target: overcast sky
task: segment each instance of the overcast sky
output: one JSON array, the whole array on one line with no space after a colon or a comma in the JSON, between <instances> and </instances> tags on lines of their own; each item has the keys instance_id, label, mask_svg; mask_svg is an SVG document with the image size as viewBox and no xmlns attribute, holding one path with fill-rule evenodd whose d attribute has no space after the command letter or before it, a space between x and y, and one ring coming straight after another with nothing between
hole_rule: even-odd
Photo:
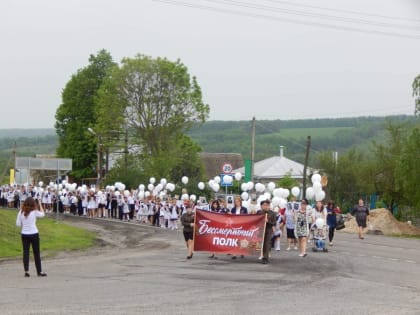
<instances>
[{"instance_id":1,"label":"overcast sky","mask_svg":"<svg viewBox=\"0 0 420 315\"><path fill-rule=\"evenodd\" d=\"M261 0L212 1L208 0L169 0L165 3L149 0L73 0L69 1L49 0L1 0L0 5L0 84L1 128L52 128L55 122L55 112L61 101L61 92L67 81L78 69L87 65L89 56L103 48L109 51L118 63L123 57L132 57L138 53L181 60L196 77L203 90L204 101L211 106L211 120L250 120L254 115L258 119L317 118L367 115L412 114L414 109L411 84L415 76L420 74L420 0L291 0L287 1Z\"/></svg>"}]
</instances>

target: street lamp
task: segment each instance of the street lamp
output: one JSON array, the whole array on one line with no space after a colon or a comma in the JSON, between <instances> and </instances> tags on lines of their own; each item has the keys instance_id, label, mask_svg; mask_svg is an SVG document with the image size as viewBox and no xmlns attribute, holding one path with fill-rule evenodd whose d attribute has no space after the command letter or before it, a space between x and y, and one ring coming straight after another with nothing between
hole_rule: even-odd
<instances>
[{"instance_id":1,"label":"street lamp","mask_svg":"<svg viewBox=\"0 0 420 315\"><path fill-rule=\"evenodd\" d=\"M101 181L101 154L100 145L101 138L92 128L88 127L87 129L90 133L98 138L97 143L97 187L98 189Z\"/></svg>"}]
</instances>

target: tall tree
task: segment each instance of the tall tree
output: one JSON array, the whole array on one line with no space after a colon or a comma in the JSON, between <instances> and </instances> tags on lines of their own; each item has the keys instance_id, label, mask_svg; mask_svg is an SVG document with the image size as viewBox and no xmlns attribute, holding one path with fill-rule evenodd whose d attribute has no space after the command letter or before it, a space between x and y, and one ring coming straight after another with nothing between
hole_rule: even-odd
<instances>
[{"instance_id":1,"label":"tall tree","mask_svg":"<svg viewBox=\"0 0 420 315\"><path fill-rule=\"evenodd\" d=\"M420 126L415 126L405 141L400 155L396 172L396 175L399 179L398 183L401 183L401 189L404 197L402 201L403 204L417 209L418 214L420 211L420 198L419 179L418 177L420 173Z\"/></svg>"},{"instance_id":2,"label":"tall tree","mask_svg":"<svg viewBox=\"0 0 420 315\"><path fill-rule=\"evenodd\" d=\"M393 210L400 202L404 200L403 184L402 183L401 177L397 176L397 170L399 166L400 156L403 149L407 131L402 125L394 125L390 122L388 122L387 129L387 142L383 144L374 143L374 151L376 160L375 183L377 190L381 195L390 210Z\"/></svg>"},{"instance_id":3,"label":"tall tree","mask_svg":"<svg viewBox=\"0 0 420 315\"><path fill-rule=\"evenodd\" d=\"M412 83L413 91L413 95L415 98L415 112L414 110L415 115L420 115L420 73L414 80L413 85Z\"/></svg>"},{"instance_id":4,"label":"tall tree","mask_svg":"<svg viewBox=\"0 0 420 315\"><path fill-rule=\"evenodd\" d=\"M201 89L195 77L190 77L186 66L178 60L173 62L163 58L153 58L138 54L135 58L124 58L120 68L114 68L111 75L107 78L99 91L97 100L98 108L98 120L96 128L105 134L109 130L130 130L131 142L138 145L141 149L141 158L149 166L148 171L153 170L157 172L154 176L165 175L166 177L170 173L175 176L173 169L182 164L187 165L189 161L194 161L198 151L189 138L184 135L194 124L202 123L208 118L209 106L203 103ZM179 151L181 147L184 151L181 155ZM183 163L178 163L181 157Z\"/></svg>"},{"instance_id":5,"label":"tall tree","mask_svg":"<svg viewBox=\"0 0 420 315\"><path fill-rule=\"evenodd\" d=\"M345 209L347 209L355 203L359 197L365 196L374 192L372 170L372 166L366 155L354 149L351 149L338 155L338 160L334 161L333 155L331 151L326 151L319 154L318 159L318 165L322 172L328 176L328 184L326 188L327 197L333 200L339 205Z\"/></svg>"},{"instance_id":6,"label":"tall tree","mask_svg":"<svg viewBox=\"0 0 420 315\"><path fill-rule=\"evenodd\" d=\"M62 93L62 103L58 108L56 112L56 122L55 126L59 141L57 152L58 157L73 158L73 168L72 175L78 178L95 175L95 169L97 149L96 148L98 139L87 132L87 128L95 125L96 121L95 98L100 87L110 70L115 65L110 54L105 50L101 50L95 55L91 55L89 59L89 65L77 71L67 83Z\"/></svg>"}]
</instances>

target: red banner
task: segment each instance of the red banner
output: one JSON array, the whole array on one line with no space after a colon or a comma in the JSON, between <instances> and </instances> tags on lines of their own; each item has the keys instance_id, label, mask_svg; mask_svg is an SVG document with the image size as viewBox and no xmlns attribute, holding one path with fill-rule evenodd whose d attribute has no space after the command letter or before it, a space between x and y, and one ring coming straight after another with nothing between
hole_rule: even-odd
<instances>
[{"instance_id":1,"label":"red banner","mask_svg":"<svg viewBox=\"0 0 420 315\"><path fill-rule=\"evenodd\" d=\"M260 255L264 237L265 215L235 215L214 213L208 211L196 210L194 237L194 251L205 251L215 253L222 253L238 255Z\"/></svg>"}]
</instances>

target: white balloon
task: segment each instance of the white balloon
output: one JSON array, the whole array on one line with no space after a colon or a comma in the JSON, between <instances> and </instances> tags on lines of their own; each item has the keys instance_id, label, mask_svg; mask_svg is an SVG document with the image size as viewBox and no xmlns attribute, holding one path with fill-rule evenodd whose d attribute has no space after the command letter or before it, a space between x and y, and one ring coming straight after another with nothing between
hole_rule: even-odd
<instances>
[{"instance_id":1,"label":"white balloon","mask_svg":"<svg viewBox=\"0 0 420 315\"><path fill-rule=\"evenodd\" d=\"M248 190L248 186L247 183L242 183L241 186L241 190L245 192L246 191Z\"/></svg>"},{"instance_id":2,"label":"white balloon","mask_svg":"<svg viewBox=\"0 0 420 315\"><path fill-rule=\"evenodd\" d=\"M152 184L148 184L148 190L150 191L154 190L154 185Z\"/></svg>"},{"instance_id":3,"label":"white balloon","mask_svg":"<svg viewBox=\"0 0 420 315\"><path fill-rule=\"evenodd\" d=\"M287 204L287 200L283 198L280 198L279 207L282 209L286 208Z\"/></svg>"},{"instance_id":4,"label":"white balloon","mask_svg":"<svg viewBox=\"0 0 420 315\"><path fill-rule=\"evenodd\" d=\"M218 184L220 184L221 180L220 176L215 176L214 178L214 182Z\"/></svg>"},{"instance_id":5,"label":"white balloon","mask_svg":"<svg viewBox=\"0 0 420 315\"><path fill-rule=\"evenodd\" d=\"M120 191L116 191L114 194L116 195L114 196L120 196L121 195Z\"/></svg>"},{"instance_id":6,"label":"white balloon","mask_svg":"<svg viewBox=\"0 0 420 315\"><path fill-rule=\"evenodd\" d=\"M197 198L196 195L192 194L191 196L190 194L190 200L193 202L195 202Z\"/></svg>"},{"instance_id":7,"label":"white balloon","mask_svg":"<svg viewBox=\"0 0 420 315\"><path fill-rule=\"evenodd\" d=\"M124 196L127 197L130 195L130 192L127 190L124 191Z\"/></svg>"},{"instance_id":8,"label":"white balloon","mask_svg":"<svg viewBox=\"0 0 420 315\"><path fill-rule=\"evenodd\" d=\"M282 197L286 199L289 197L290 193L289 189L283 189L283 196Z\"/></svg>"},{"instance_id":9,"label":"white balloon","mask_svg":"<svg viewBox=\"0 0 420 315\"><path fill-rule=\"evenodd\" d=\"M271 198L271 194L269 192L266 192L266 194L265 192L263 196L265 197L265 200L270 200Z\"/></svg>"},{"instance_id":10,"label":"white balloon","mask_svg":"<svg viewBox=\"0 0 420 315\"><path fill-rule=\"evenodd\" d=\"M189 180L187 176L183 176L181 180L184 185L187 185Z\"/></svg>"},{"instance_id":11,"label":"white balloon","mask_svg":"<svg viewBox=\"0 0 420 315\"><path fill-rule=\"evenodd\" d=\"M250 195L246 192L242 192L241 197L243 201L244 201L248 200L249 196Z\"/></svg>"},{"instance_id":12,"label":"white balloon","mask_svg":"<svg viewBox=\"0 0 420 315\"><path fill-rule=\"evenodd\" d=\"M154 185L156 181L155 177L150 177L149 182L150 184Z\"/></svg>"},{"instance_id":13,"label":"white balloon","mask_svg":"<svg viewBox=\"0 0 420 315\"><path fill-rule=\"evenodd\" d=\"M254 187L254 183L251 181L247 183L247 190L252 190Z\"/></svg>"},{"instance_id":14,"label":"white balloon","mask_svg":"<svg viewBox=\"0 0 420 315\"><path fill-rule=\"evenodd\" d=\"M159 198L162 199L164 199L166 195L167 194L163 191L162 190L159 194Z\"/></svg>"},{"instance_id":15,"label":"white balloon","mask_svg":"<svg viewBox=\"0 0 420 315\"><path fill-rule=\"evenodd\" d=\"M236 181L240 181L242 178L242 174L240 172L236 172L234 176Z\"/></svg>"},{"instance_id":16,"label":"white balloon","mask_svg":"<svg viewBox=\"0 0 420 315\"><path fill-rule=\"evenodd\" d=\"M315 195L313 187L308 187L306 190L306 197L309 199L313 199Z\"/></svg>"},{"instance_id":17,"label":"white balloon","mask_svg":"<svg viewBox=\"0 0 420 315\"><path fill-rule=\"evenodd\" d=\"M319 218L317 219L316 219L315 223L317 228L323 228L323 227L325 223L324 219L320 218Z\"/></svg>"},{"instance_id":18,"label":"white balloon","mask_svg":"<svg viewBox=\"0 0 420 315\"><path fill-rule=\"evenodd\" d=\"M143 199L145 195L145 192L144 191L140 191L138 194L138 198Z\"/></svg>"},{"instance_id":19,"label":"white balloon","mask_svg":"<svg viewBox=\"0 0 420 315\"><path fill-rule=\"evenodd\" d=\"M167 189L171 192L173 192L175 189L175 185L172 183L168 183L166 186Z\"/></svg>"},{"instance_id":20,"label":"white balloon","mask_svg":"<svg viewBox=\"0 0 420 315\"><path fill-rule=\"evenodd\" d=\"M187 194L183 194L181 197L182 200L189 200L189 195Z\"/></svg>"},{"instance_id":21,"label":"white balloon","mask_svg":"<svg viewBox=\"0 0 420 315\"><path fill-rule=\"evenodd\" d=\"M248 200L244 200L242 203L242 206L248 209L249 209L249 201Z\"/></svg>"},{"instance_id":22,"label":"white balloon","mask_svg":"<svg viewBox=\"0 0 420 315\"><path fill-rule=\"evenodd\" d=\"M276 186L274 182L269 182L267 186L268 190L271 192L273 192Z\"/></svg>"},{"instance_id":23,"label":"white balloon","mask_svg":"<svg viewBox=\"0 0 420 315\"><path fill-rule=\"evenodd\" d=\"M282 188L276 188L278 189L274 189L273 194L276 198L277 197L281 198L282 196Z\"/></svg>"},{"instance_id":24,"label":"white balloon","mask_svg":"<svg viewBox=\"0 0 420 315\"><path fill-rule=\"evenodd\" d=\"M97 193L97 197L98 195L99 197L103 195L103 192L102 191L98 191Z\"/></svg>"},{"instance_id":25,"label":"white balloon","mask_svg":"<svg viewBox=\"0 0 420 315\"><path fill-rule=\"evenodd\" d=\"M321 175L319 174L313 174L311 178L312 183L314 184L318 182L319 184L321 181Z\"/></svg>"},{"instance_id":26,"label":"white balloon","mask_svg":"<svg viewBox=\"0 0 420 315\"><path fill-rule=\"evenodd\" d=\"M226 184L231 184L233 181L233 177L229 175L224 175L223 178L223 182Z\"/></svg>"},{"instance_id":27,"label":"white balloon","mask_svg":"<svg viewBox=\"0 0 420 315\"><path fill-rule=\"evenodd\" d=\"M163 185L162 184L158 184L156 187L156 190L159 192L163 190Z\"/></svg>"},{"instance_id":28,"label":"white balloon","mask_svg":"<svg viewBox=\"0 0 420 315\"><path fill-rule=\"evenodd\" d=\"M291 192L294 197L298 197L299 193L300 195L300 191L299 187L296 187L296 186L292 188L291 191Z\"/></svg>"},{"instance_id":29,"label":"white balloon","mask_svg":"<svg viewBox=\"0 0 420 315\"><path fill-rule=\"evenodd\" d=\"M212 187L213 186L215 182L214 179L212 179L208 181L209 188L210 187Z\"/></svg>"},{"instance_id":30,"label":"white balloon","mask_svg":"<svg viewBox=\"0 0 420 315\"><path fill-rule=\"evenodd\" d=\"M62 185L66 185L67 184L67 180L62 180Z\"/></svg>"},{"instance_id":31,"label":"white balloon","mask_svg":"<svg viewBox=\"0 0 420 315\"><path fill-rule=\"evenodd\" d=\"M212 187L212 188L214 192L218 192L220 188L220 185L217 183L215 183Z\"/></svg>"},{"instance_id":32,"label":"white balloon","mask_svg":"<svg viewBox=\"0 0 420 315\"><path fill-rule=\"evenodd\" d=\"M44 181L41 181L38 183L39 187L42 187L44 183L42 182Z\"/></svg>"},{"instance_id":33,"label":"white balloon","mask_svg":"<svg viewBox=\"0 0 420 315\"><path fill-rule=\"evenodd\" d=\"M280 203L281 199L278 197L273 197L272 202L273 207L276 207L280 205Z\"/></svg>"},{"instance_id":34,"label":"white balloon","mask_svg":"<svg viewBox=\"0 0 420 315\"><path fill-rule=\"evenodd\" d=\"M320 182L316 182L314 183L313 184L313 189L315 194L320 193L318 192L322 191L322 186Z\"/></svg>"},{"instance_id":35,"label":"white balloon","mask_svg":"<svg viewBox=\"0 0 420 315\"><path fill-rule=\"evenodd\" d=\"M139 186L139 190L142 191L146 190L145 189L145 185L144 184L140 184Z\"/></svg>"},{"instance_id":36,"label":"white balloon","mask_svg":"<svg viewBox=\"0 0 420 315\"><path fill-rule=\"evenodd\" d=\"M256 183L255 186L255 190L260 193L264 192L265 191L265 187L264 185L260 183Z\"/></svg>"},{"instance_id":37,"label":"white balloon","mask_svg":"<svg viewBox=\"0 0 420 315\"><path fill-rule=\"evenodd\" d=\"M203 182L199 182L197 186L198 186L198 189L203 190L205 188L205 184Z\"/></svg>"},{"instance_id":38,"label":"white balloon","mask_svg":"<svg viewBox=\"0 0 420 315\"><path fill-rule=\"evenodd\" d=\"M316 193L315 196L315 200L318 201L322 201L325 197L325 192L321 190L321 191Z\"/></svg>"},{"instance_id":39,"label":"white balloon","mask_svg":"<svg viewBox=\"0 0 420 315\"><path fill-rule=\"evenodd\" d=\"M164 188L167 183L167 180L164 178L163 177L160 181L160 183Z\"/></svg>"}]
</instances>

